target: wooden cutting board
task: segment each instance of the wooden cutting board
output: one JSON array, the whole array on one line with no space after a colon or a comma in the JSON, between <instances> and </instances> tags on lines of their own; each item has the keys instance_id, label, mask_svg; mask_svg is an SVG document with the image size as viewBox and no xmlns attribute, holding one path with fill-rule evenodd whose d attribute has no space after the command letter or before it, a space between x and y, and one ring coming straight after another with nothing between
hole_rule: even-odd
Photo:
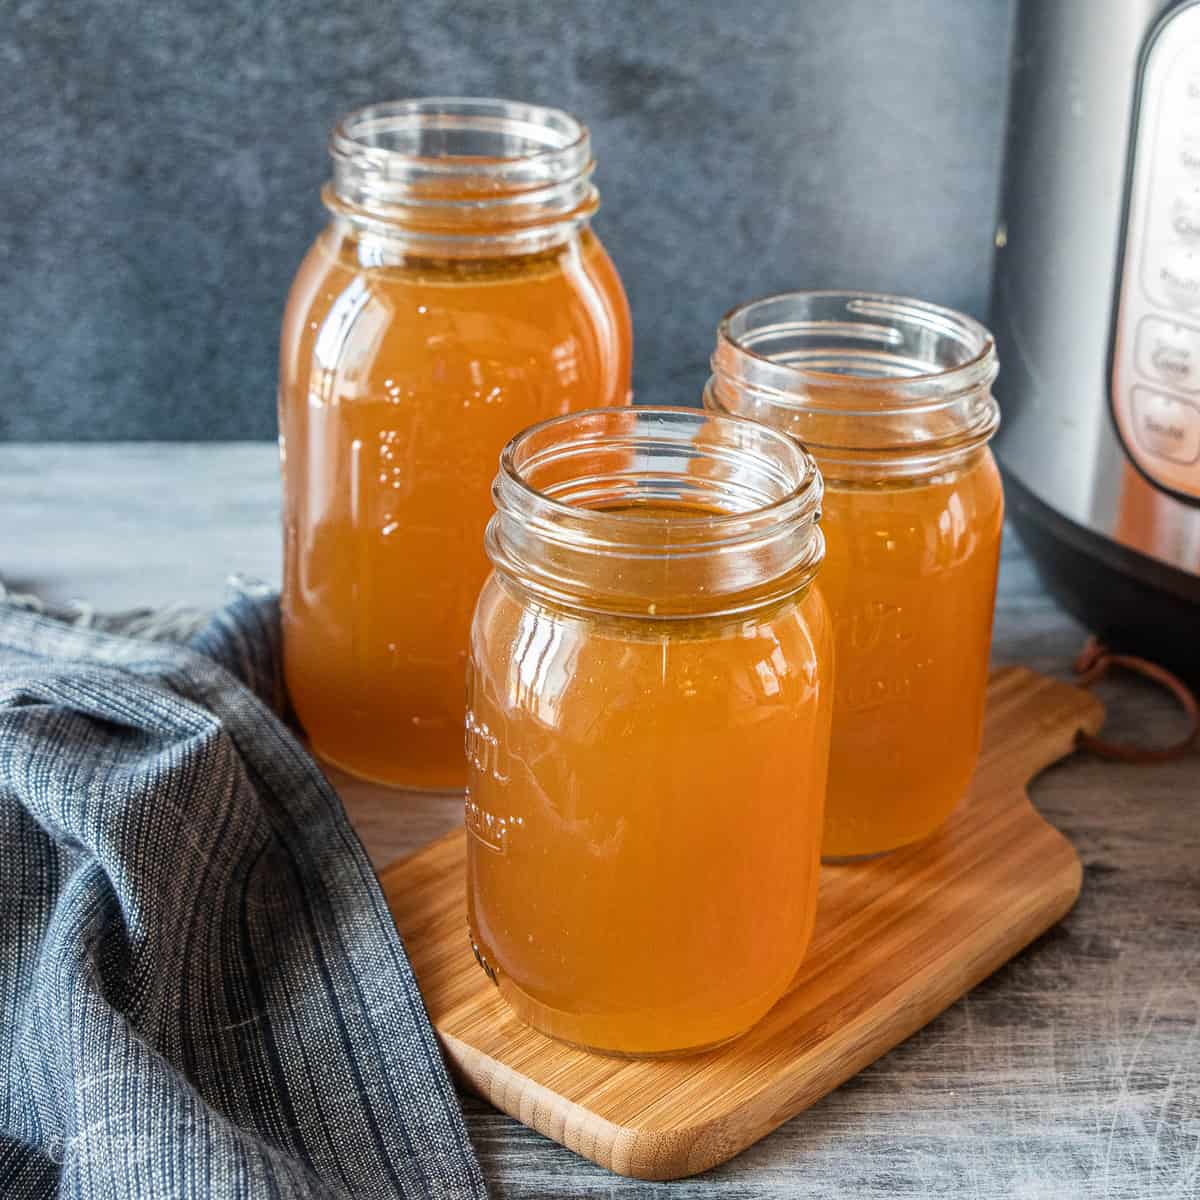
<instances>
[{"instance_id":1,"label":"wooden cutting board","mask_svg":"<svg viewBox=\"0 0 1200 1200\"><path fill-rule=\"evenodd\" d=\"M990 680L983 752L970 793L948 823L931 841L868 862L823 868L813 945L789 992L755 1029L726 1047L682 1059L637 1061L608 1058L565 1046L526 1028L512 1016L472 956L466 933L464 879L465 834L458 830L383 871L381 879L447 1059L467 1086L511 1116L608 1169L643 1179L671 1179L701 1172L739 1153L915 1032L1063 916L1078 896L1082 866L1069 842L1035 813L1024 790L1032 775L1072 751L1077 730L1097 731L1103 708L1090 694L1022 669L1004 669Z\"/></svg>"}]
</instances>

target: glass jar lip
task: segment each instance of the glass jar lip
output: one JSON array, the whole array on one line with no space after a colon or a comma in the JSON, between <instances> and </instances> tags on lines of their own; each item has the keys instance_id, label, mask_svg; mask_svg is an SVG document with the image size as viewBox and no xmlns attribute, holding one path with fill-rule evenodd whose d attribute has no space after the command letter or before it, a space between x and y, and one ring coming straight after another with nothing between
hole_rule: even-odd
<instances>
[{"instance_id":1,"label":"glass jar lip","mask_svg":"<svg viewBox=\"0 0 1200 1200\"><path fill-rule=\"evenodd\" d=\"M491 177L520 179L525 172L536 171L532 183L543 186L548 178L562 179L586 169L591 159L589 130L581 120L561 109L498 98L443 96L384 101L358 108L339 119L330 136L329 153L336 159L365 159L384 169L392 180L436 177L445 180L480 177L481 171ZM531 143L519 152L495 154L483 165L477 156L412 152L373 143L365 138L368 133L466 130L474 123L477 129L499 135L519 133ZM539 134L542 145L533 144Z\"/></svg>"},{"instance_id":2,"label":"glass jar lip","mask_svg":"<svg viewBox=\"0 0 1200 1200\"><path fill-rule=\"evenodd\" d=\"M526 429L505 446L493 488L495 511L485 533L485 550L496 571L531 594L564 608L639 619L665 620L743 614L776 604L800 593L813 579L824 557L824 539L818 523L823 486L820 470L807 450L793 438L762 423L690 407L637 405L596 408L554 417Z\"/></svg>"},{"instance_id":3,"label":"glass jar lip","mask_svg":"<svg viewBox=\"0 0 1200 1200\"><path fill-rule=\"evenodd\" d=\"M599 206L589 131L577 118L561 110L502 99L462 97L428 97L379 103L351 112L337 123L329 141L334 177L323 191L323 200L336 219L393 251L457 258L534 253L560 245L586 224Z\"/></svg>"},{"instance_id":4,"label":"glass jar lip","mask_svg":"<svg viewBox=\"0 0 1200 1200\"><path fill-rule=\"evenodd\" d=\"M670 523L675 529L713 532L712 546L722 541L721 532L727 530L734 541L748 521L818 519L822 490L820 469L810 452L793 438L756 420L724 412L714 412L690 406L635 405L580 410L543 420L519 432L503 447L494 493L507 484L548 513L578 524L593 521L613 529L646 530L665 523L662 517L630 510L618 511L574 505L559 500L528 482L515 460L523 444L542 434L603 417L632 414L694 421L697 429L709 421L749 431L753 436L778 447L790 460L802 465L799 481L777 498L759 506L738 511L689 514L682 511L671 516Z\"/></svg>"},{"instance_id":5,"label":"glass jar lip","mask_svg":"<svg viewBox=\"0 0 1200 1200\"><path fill-rule=\"evenodd\" d=\"M802 384L832 392L846 391L878 401L903 403L935 394L942 399L989 384L996 374L995 338L983 324L962 312L926 301L891 294L848 289L815 289L779 292L733 306L721 317L717 329L717 346L712 357L712 369L719 375L729 374L724 365L729 351L750 359L755 369L755 385L784 393ZM908 373L872 375L823 371L782 361L753 349L753 326L736 333L734 327L739 318L747 320L770 307L809 301L842 301L847 310L916 319L930 328L955 335L972 350L962 362ZM823 406L805 400L804 408L820 410ZM840 405L835 408L841 415L853 415ZM766 333L779 327L768 324L759 332ZM885 340L878 333L873 340ZM831 322L813 322L829 326Z\"/></svg>"}]
</instances>

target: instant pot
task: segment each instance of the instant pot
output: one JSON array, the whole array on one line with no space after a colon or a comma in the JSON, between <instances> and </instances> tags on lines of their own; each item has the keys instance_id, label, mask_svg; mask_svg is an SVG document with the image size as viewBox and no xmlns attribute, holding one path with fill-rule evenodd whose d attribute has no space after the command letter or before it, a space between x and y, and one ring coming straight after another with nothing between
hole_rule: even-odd
<instances>
[{"instance_id":1,"label":"instant pot","mask_svg":"<svg viewBox=\"0 0 1200 1200\"><path fill-rule=\"evenodd\" d=\"M1009 513L1049 589L1069 611L1116 649L1152 658L1192 678L1200 677L1200 0L1023 0L1018 9L1003 189L991 318L1003 366L996 387L1004 415L997 448L1006 477Z\"/></svg>"}]
</instances>

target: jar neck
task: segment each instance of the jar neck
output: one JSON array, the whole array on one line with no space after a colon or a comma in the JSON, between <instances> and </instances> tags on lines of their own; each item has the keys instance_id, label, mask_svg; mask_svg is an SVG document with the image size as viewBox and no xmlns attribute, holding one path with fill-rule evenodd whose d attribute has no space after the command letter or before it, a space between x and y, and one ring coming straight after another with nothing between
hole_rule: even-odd
<instances>
[{"instance_id":1,"label":"jar neck","mask_svg":"<svg viewBox=\"0 0 1200 1200\"><path fill-rule=\"evenodd\" d=\"M782 602L810 584L822 560L825 545L817 524L823 483L812 458L792 439L752 422L686 408L602 408L552 419L523 432L506 446L493 490L496 511L487 529L486 548L496 570L545 602L582 611L658 621L746 613Z\"/></svg>"},{"instance_id":2,"label":"jar neck","mask_svg":"<svg viewBox=\"0 0 1200 1200\"><path fill-rule=\"evenodd\" d=\"M358 234L427 257L487 257L537 253L571 239L598 208L589 133L575 118L557 110L499 100L450 98L401 101L376 105L353 112L336 125L329 145L335 172L322 197L337 221L347 223Z\"/></svg>"},{"instance_id":3,"label":"jar neck","mask_svg":"<svg viewBox=\"0 0 1200 1200\"><path fill-rule=\"evenodd\" d=\"M853 292L797 292L762 299L734 309L720 322L704 404L711 410L757 419L800 440L815 456L828 480L934 475L971 458L990 440L999 424L999 410L990 389L998 368L992 335L974 319L945 308L903 298Z\"/></svg>"}]
</instances>

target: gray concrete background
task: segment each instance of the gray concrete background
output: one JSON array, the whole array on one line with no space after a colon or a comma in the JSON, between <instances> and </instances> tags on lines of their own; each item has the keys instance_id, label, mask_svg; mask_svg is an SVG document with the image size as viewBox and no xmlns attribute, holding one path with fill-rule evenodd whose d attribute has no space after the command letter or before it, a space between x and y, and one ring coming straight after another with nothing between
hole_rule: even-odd
<instances>
[{"instance_id":1,"label":"gray concrete background","mask_svg":"<svg viewBox=\"0 0 1200 1200\"><path fill-rule=\"evenodd\" d=\"M0 439L244 439L273 437L277 326L290 276L323 218L317 191L326 174L325 137L338 113L371 100L423 94L495 94L570 107L594 129L603 206L596 224L627 282L636 326L635 386L639 399L688 403L698 395L717 317L738 300L790 287L855 286L914 294L983 314L987 296L1005 97L1012 0L557 0L508 4L484 0L216 0L188 4L129 0L1 0L0 5L0 129Z\"/></svg>"}]
</instances>

